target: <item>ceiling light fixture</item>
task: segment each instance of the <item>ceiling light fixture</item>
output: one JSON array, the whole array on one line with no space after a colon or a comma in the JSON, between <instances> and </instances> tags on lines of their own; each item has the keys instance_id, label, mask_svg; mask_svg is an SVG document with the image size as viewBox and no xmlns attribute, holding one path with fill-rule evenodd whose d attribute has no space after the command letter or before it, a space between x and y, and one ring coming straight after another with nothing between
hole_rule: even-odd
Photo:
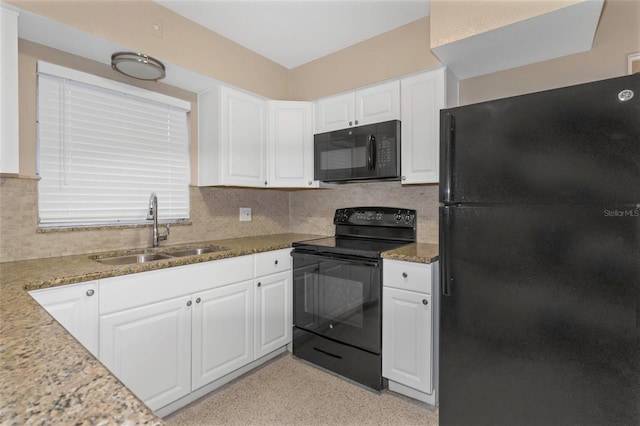
<instances>
[{"instance_id":1,"label":"ceiling light fixture","mask_svg":"<svg viewBox=\"0 0 640 426\"><path fill-rule=\"evenodd\" d=\"M134 78L142 80L147 80L156 81L165 77L165 66L159 61L145 54L132 52L116 52L111 57L111 64L113 69L121 73Z\"/></svg>"}]
</instances>

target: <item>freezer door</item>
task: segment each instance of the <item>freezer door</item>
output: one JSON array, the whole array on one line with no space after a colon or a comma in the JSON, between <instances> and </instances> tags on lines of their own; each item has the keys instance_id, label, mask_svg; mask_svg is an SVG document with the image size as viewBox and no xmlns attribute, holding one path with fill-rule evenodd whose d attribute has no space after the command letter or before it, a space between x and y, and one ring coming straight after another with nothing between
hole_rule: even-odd
<instances>
[{"instance_id":1,"label":"freezer door","mask_svg":"<svg viewBox=\"0 0 640 426\"><path fill-rule=\"evenodd\" d=\"M447 204L516 202L520 203L597 202L638 203L640 199L640 73L629 76L471 105L441 111L441 174L440 201Z\"/></svg>"},{"instance_id":2,"label":"freezer door","mask_svg":"<svg viewBox=\"0 0 640 426\"><path fill-rule=\"evenodd\" d=\"M640 425L640 206L502 206L495 207L441 207L441 244L440 255L442 279L440 343L440 425Z\"/></svg>"}]
</instances>

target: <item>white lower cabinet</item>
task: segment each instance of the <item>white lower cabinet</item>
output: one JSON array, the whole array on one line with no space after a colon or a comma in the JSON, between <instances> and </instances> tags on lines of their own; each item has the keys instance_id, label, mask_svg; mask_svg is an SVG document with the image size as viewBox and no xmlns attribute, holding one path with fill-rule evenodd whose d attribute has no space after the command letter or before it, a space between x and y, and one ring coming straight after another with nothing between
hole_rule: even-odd
<instances>
[{"instance_id":1,"label":"white lower cabinet","mask_svg":"<svg viewBox=\"0 0 640 426\"><path fill-rule=\"evenodd\" d=\"M292 281L291 271L288 271L256 279L255 308L255 344L256 358L261 357L291 342L292 324Z\"/></svg>"},{"instance_id":2,"label":"white lower cabinet","mask_svg":"<svg viewBox=\"0 0 640 426\"><path fill-rule=\"evenodd\" d=\"M437 309L434 304L437 300L434 290L438 282L438 263L424 264L384 259L383 268L383 341L382 354L383 374L389 381L389 389L433 405L437 404L437 369L438 365L437 350L438 332Z\"/></svg>"},{"instance_id":3,"label":"white lower cabinet","mask_svg":"<svg viewBox=\"0 0 640 426\"><path fill-rule=\"evenodd\" d=\"M101 362L153 410L157 409L191 392L190 368L191 362L191 296L184 296L107 315L101 317L100 322L101 335L100 340Z\"/></svg>"},{"instance_id":4,"label":"white lower cabinet","mask_svg":"<svg viewBox=\"0 0 640 426\"><path fill-rule=\"evenodd\" d=\"M133 274L101 280L100 359L115 375L154 411L161 410L165 415L220 385L231 376L260 362L261 358L287 345L291 339L291 270L290 249L282 250Z\"/></svg>"},{"instance_id":5,"label":"white lower cabinet","mask_svg":"<svg viewBox=\"0 0 640 426\"><path fill-rule=\"evenodd\" d=\"M291 249L283 249L256 254L254 258L255 292L255 357L259 358L291 342L292 336L293 319L292 284L292 264Z\"/></svg>"},{"instance_id":6,"label":"white lower cabinet","mask_svg":"<svg viewBox=\"0 0 640 426\"><path fill-rule=\"evenodd\" d=\"M431 325L431 304L430 295L391 288L384 288L383 292L385 325L383 333L387 336L383 350L384 355L383 366L387 378L404 384L422 392L431 393L431 335L428 331Z\"/></svg>"},{"instance_id":7,"label":"white lower cabinet","mask_svg":"<svg viewBox=\"0 0 640 426\"><path fill-rule=\"evenodd\" d=\"M98 281L89 282L39 290L30 291L30 295L56 320L86 348L96 357L98 357L99 313Z\"/></svg>"},{"instance_id":8,"label":"white lower cabinet","mask_svg":"<svg viewBox=\"0 0 640 426\"><path fill-rule=\"evenodd\" d=\"M193 312L192 379L192 385L193 391L253 361L254 357L253 345L254 329L253 319L254 293L252 280L225 286L194 295L195 303Z\"/></svg>"}]
</instances>

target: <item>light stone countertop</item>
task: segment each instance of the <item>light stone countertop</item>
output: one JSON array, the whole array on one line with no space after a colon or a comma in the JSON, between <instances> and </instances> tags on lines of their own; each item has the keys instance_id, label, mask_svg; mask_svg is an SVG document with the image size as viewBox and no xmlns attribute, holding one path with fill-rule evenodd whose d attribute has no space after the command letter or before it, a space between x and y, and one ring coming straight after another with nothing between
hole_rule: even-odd
<instances>
[{"instance_id":1,"label":"light stone countertop","mask_svg":"<svg viewBox=\"0 0 640 426\"><path fill-rule=\"evenodd\" d=\"M423 263L431 263L437 261L439 258L439 246L436 244L416 243L406 245L394 250L387 251L382 253L382 257L385 259L390 259L414 262Z\"/></svg>"},{"instance_id":2,"label":"light stone countertop","mask_svg":"<svg viewBox=\"0 0 640 426\"><path fill-rule=\"evenodd\" d=\"M144 264L117 266L104 265L89 258L89 254L23 261L0 263L0 384L0 424L137 424L160 425L164 423L28 295L27 291L170 267L291 247L292 242L322 237L317 235L295 234L272 235L212 241L171 247L197 247L213 245L226 246L228 250L197 256L167 259ZM148 252L164 251L170 247L162 247ZM123 251L117 255L132 253Z\"/></svg>"},{"instance_id":3,"label":"light stone countertop","mask_svg":"<svg viewBox=\"0 0 640 426\"><path fill-rule=\"evenodd\" d=\"M0 263L0 384L0 424L137 424L160 425L164 423L28 295L28 291L171 267L268 251L289 248L293 242L324 237L319 235L297 234L272 235L211 241L177 246L104 253L100 253ZM169 249L213 246L224 246L227 250L202 255L168 259L141 264L116 266L105 265L91 259L107 255L124 255L143 252L161 252ZM384 258L429 263L437 259L438 245L416 243L383 254Z\"/></svg>"}]
</instances>

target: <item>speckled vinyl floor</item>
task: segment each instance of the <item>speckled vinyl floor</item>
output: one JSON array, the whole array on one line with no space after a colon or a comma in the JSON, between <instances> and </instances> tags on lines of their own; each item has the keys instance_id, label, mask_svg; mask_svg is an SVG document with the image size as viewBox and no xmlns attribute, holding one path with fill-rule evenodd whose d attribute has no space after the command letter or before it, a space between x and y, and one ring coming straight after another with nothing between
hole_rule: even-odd
<instances>
[{"instance_id":1,"label":"speckled vinyl floor","mask_svg":"<svg viewBox=\"0 0 640 426\"><path fill-rule=\"evenodd\" d=\"M349 425L438 426L438 414L425 405L389 392L376 394L318 369L292 357L288 352L255 370L164 419L168 425L294 425L298 426L335 425Z\"/></svg>"}]
</instances>

